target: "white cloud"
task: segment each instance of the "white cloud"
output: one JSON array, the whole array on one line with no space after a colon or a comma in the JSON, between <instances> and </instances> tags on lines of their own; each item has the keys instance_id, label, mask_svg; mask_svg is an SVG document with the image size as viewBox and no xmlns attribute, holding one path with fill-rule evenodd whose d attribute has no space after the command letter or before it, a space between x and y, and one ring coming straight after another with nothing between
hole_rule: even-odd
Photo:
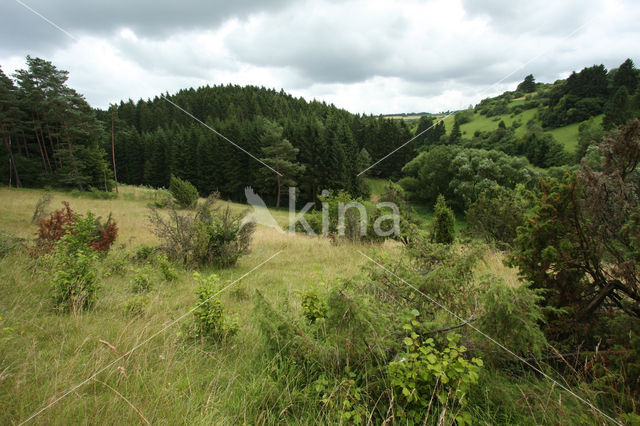
<instances>
[{"instance_id":1,"label":"white cloud","mask_svg":"<svg viewBox=\"0 0 640 426\"><path fill-rule=\"evenodd\" d=\"M513 88L526 74L533 73L539 81L552 81L572 70L599 63L614 67L636 52L640 33L637 23L640 16L640 4L622 0L592 0L587 3L547 1L512 2L495 0L479 2L437 0L396 2L352 0L346 2L308 1L295 3L283 1L255 12L250 11L251 1L247 0L237 12L231 6L224 8L226 18L211 21L211 26L195 11L178 13L172 21L171 7L161 6L155 14L161 23L112 11L108 13L115 21L104 22L94 31L80 23L83 14L76 13L66 27L79 41L67 39L56 47L19 40L0 41L0 61L6 73L25 65L21 57L27 54L42 56L70 73L70 85L85 95L92 105L102 107L122 99L152 97L164 92L207 84L253 84L285 90L299 96L327 101L355 112L375 113L448 110L462 108L483 98ZM51 30L43 20L33 22L29 24L43 26L38 34ZM25 14L25 10L12 8L11 13ZM209 15L216 8L203 7ZM172 31L159 31L162 24ZM491 85L508 75L499 85ZM579 28L569 39L566 35Z\"/></svg>"}]
</instances>

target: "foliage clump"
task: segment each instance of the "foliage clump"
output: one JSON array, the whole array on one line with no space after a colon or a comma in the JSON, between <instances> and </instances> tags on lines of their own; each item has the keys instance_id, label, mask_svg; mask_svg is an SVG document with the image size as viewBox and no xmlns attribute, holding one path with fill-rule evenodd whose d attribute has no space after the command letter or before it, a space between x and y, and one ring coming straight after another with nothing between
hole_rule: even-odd
<instances>
[{"instance_id":1,"label":"foliage clump","mask_svg":"<svg viewBox=\"0 0 640 426\"><path fill-rule=\"evenodd\" d=\"M193 184L176 176L171 175L169 189L171 194L181 208L191 208L195 206L199 197L198 191ZM163 198L159 198L160 201Z\"/></svg>"},{"instance_id":2,"label":"foliage clump","mask_svg":"<svg viewBox=\"0 0 640 426\"><path fill-rule=\"evenodd\" d=\"M55 308L61 311L76 313L91 307L95 300L95 295L98 285L97 281L98 273L96 264L98 256L93 248L89 245L95 237L95 217L89 212L86 217L77 217L73 224L73 232L67 232L61 236L50 256L54 271L52 276L49 280L49 284L52 289Z\"/></svg>"},{"instance_id":3,"label":"foliage clump","mask_svg":"<svg viewBox=\"0 0 640 426\"><path fill-rule=\"evenodd\" d=\"M443 195L439 195L434 208L433 230L432 241L439 244L449 244L453 242L455 238L455 217L453 211L447 206Z\"/></svg>"},{"instance_id":4,"label":"foliage clump","mask_svg":"<svg viewBox=\"0 0 640 426\"><path fill-rule=\"evenodd\" d=\"M193 276L198 285L196 292L197 300L196 309L194 310L195 330L196 336L205 339L210 339L214 341L221 341L236 334L238 329L237 321L227 316L220 300L218 297L221 289L219 278L214 274L207 276L202 276L196 271Z\"/></svg>"},{"instance_id":5,"label":"foliage clump","mask_svg":"<svg viewBox=\"0 0 640 426\"><path fill-rule=\"evenodd\" d=\"M439 349L434 338L423 338L414 331L414 327L410 322L405 324L405 329L411 334L403 339L405 350L397 356L399 360L389 363L390 384L399 401L398 416L411 424L418 424L430 416L438 415L460 425L472 424L471 413L463 410L468 404L468 395L472 386L477 384L481 367L484 365L482 359L474 357L470 360L464 358L467 348L463 345L458 345L460 336L456 334L448 334L445 349Z\"/></svg>"},{"instance_id":6,"label":"foliage clump","mask_svg":"<svg viewBox=\"0 0 640 426\"><path fill-rule=\"evenodd\" d=\"M110 214L106 221L102 224L100 217L97 217L90 212L85 217L74 212L71 208L68 202L63 202L64 208L52 212L48 218L40 221L34 244L34 246L29 248L29 252L36 257L50 252L56 245L59 240L68 233L74 234L78 234L86 246L97 252L106 253L116 239L118 232L117 225ZM89 229L82 229L82 233L78 227L86 227L89 226Z\"/></svg>"},{"instance_id":7,"label":"foliage clump","mask_svg":"<svg viewBox=\"0 0 640 426\"><path fill-rule=\"evenodd\" d=\"M157 209L152 207L150 218L153 233L162 241L161 248L171 261L179 261L189 265L212 264L219 267L228 267L234 265L240 256L248 252L255 227L255 222L243 222L244 213L234 214L229 207L221 208L215 205L218 198L214 195L210 195L205 202L197 206L193 214L178 212L175 207L169 205L168 218L161 216Z\"/></svg>"},{"instance_id":8,"label":"foliage clump","mask_svg":"<svg viewBox=\"0 0 640 426\"><path fill-rule=\"evenodd\" d=\"M309 289L302 294L302 299L301 303L304 315L310 323L314 323L319 320L324 320L327 315L327 308L324 302L320 298L315 290Z\"/></svg>"}]
</instances>

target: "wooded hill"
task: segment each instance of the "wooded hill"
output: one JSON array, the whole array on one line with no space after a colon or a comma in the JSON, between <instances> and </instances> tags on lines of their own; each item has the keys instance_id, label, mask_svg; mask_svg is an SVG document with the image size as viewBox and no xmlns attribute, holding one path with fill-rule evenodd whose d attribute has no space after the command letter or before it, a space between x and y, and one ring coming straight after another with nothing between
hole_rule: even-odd
<instances>
[{"instance_id":1,"label":"wooded hill","mask_svg":"<svg viewBox=\"0 0 640 426\"><path fill-rule=\"evenodd\" d=\"M118 182L156 187L167 187L172 174L192 182L202 195L218 190L224 198L243 200L244 187L251 186L272 202L276 201L278 190L293 185L299 188L298 201L313 200L322 189L346 190L355 196L367 196L368 188L358 173L433 124L437 118L430 115L421 116L415 131L402 120L354 114L326 103L296 98L282 91L252 86L209 86L187 89L146 100L120 102L106 110L93 110L81 95L66 85L68 74L44 59L27 57L27 68L18 71L10 78L0 71L0 126L4 147L1 156L0 173L9 184L16 186L50 186L86 189L112 190L114 181L113 152ZM577 162L603 130L624 122L639 110L638 73L630 59L609 72L601 65L586 68L552 84L536 83L533 76L528 76L515 91L484 100L472 109L458 112L367 172L367 176L399 179L404 166L420 152L429 150L433 145L460 145L467 148L496 149L513 156L524 156L536 167L561 166ZM188 112L233 142L227 141L183 111ZM572 145L564 140L558 143L557 135L580 140ZM270 167L285 176L278 181ZM269 166L264 165L241 150L238 146ZM567 127L574 126L571 131L562 133Z\"/></svg>"}]
</instances>

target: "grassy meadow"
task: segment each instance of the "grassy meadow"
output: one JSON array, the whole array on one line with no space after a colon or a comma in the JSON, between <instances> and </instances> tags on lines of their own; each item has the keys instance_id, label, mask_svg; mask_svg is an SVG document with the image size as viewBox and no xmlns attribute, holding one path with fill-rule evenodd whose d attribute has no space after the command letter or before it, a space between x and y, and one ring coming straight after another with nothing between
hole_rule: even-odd
<instances>
[{"instance_id":1,"label":"grassy meadow","mask_svg":"<svg viewBox=\"0 0 640 426\"><path fill-rule=\"evenodd\" d=\"M69 193L55 192L48 210L59 208L64 199L80 214L89 210L104 217L112 212L119 228L118 239L99 267L100 286L94 308L79 314L62 314L53 312L46 273L19 247L0 260L0 381L0 424L18 424L42 408L54 403L29 422L34 425L103 424L326 424L329 420L315 401L302 397L287 377L274 379L274 358L266 355L265 344L254 320L252 296L257 289L276 308L300 311L299 292L310 287L332 287L337 279L361 275L366 260L357 251L371 252L371 246L348 243L333 244L326 238L284 234L260 225L255 232L251 251L229 270L199 269L202 274L214 273L229 283L249 273L220 296L226 311L237 318L240 332L224 344L204 343L188 336L189 312L195 303L193 271L179 267L176 281L155 280L140 309L133 314L127 307L135 296L131 288L137 266L129 261L137 246L159 242L149 229L147 217L151 190L121 186L118 198L109 200L74 197ZM568 416L589 425L603 420L543 379L528 376L526 387L510 381L508 375L487 372L475 397L484 405L473 410L479 424L515 424L531 417L531 423L559 423ZM44 191L1 188L0 193L0 229L31 241L37 228L31 221L34 207ZM516 271L503 265L503 254L487 248L474 273L479 278L490 272L514 287L521 285ZM388 242L374 249L392 256L402 249L398 243ZM118 360L84 385L73 388L113 361ZM496 393L511 405L498 406L493 399ZM156 336L125 357L120 357L158 332ZM279 211L276 218L284 225L287 212ZM232 210L242 211L246 206L231 203ZM276 256L256 270L251 270L278 252ZM176 324L164 330L165 325L180 319ZM304 374L293 369L291 375ZM69 392L62 400L55 399Z\"/></svg>"},{"instance_id":2,"label":"grassy meadow","mask_svg":"<svg viewBox=\"0 0 640 426\"><path fill-rule=\"evenodd\" d=\"M250 392L261 393L269 384L261 369L268 366L268 360L261 359L261 347L255 344L258 337L251 321L251 295L256 288L276 305L288 299L295 300L297 291L313 284L330 283L337 278L358 274L364 259L351 244L334 245L324 238L282 234L270 228L259 227L254 236L251 253L241 258L235 267L218 271L203 269L201 273L216 273L224 280L233 281L278 252L276 257L235 284L222 297L223 306L238 317L240 331L231 345L216 347L185 342L183 327L190 317L172 327L34 419L34 424L86 424L102 418L106 423L129 424L140 420L125 398L153 424L220 424L255 423L261 411ZM14 251L0 261L0 328L3 332L0 353L0 399L4 408L0 411L0 424L17 423L157 331L193 307L195 284L190 271L181 270L177 282L155 282L143 315L132 317L126 314L126 303L132 296L131 287L132 267L119 265L123 254L142 244L158 243L146 221L148 198L141 188L121 187L119 197L113 201L71 197L68 193L54 192L50 208L60 208L62 200L68 200L75 211L83 213L89 210L104 217L112 212L119 228L119 237L103 264L97 303L91 311L75 315L61 315L52 311L46 277L38 273L36 265L22 250ZM30 223L34 206L44 191L0 189L0 230L31 240L37 228ZM270 397L286 400L289 396L284 390ZM245 206L230 204L234 210L242 210ZM284 222L287 216L281 212L276 217Z\"/></svg>"}]
</instances>

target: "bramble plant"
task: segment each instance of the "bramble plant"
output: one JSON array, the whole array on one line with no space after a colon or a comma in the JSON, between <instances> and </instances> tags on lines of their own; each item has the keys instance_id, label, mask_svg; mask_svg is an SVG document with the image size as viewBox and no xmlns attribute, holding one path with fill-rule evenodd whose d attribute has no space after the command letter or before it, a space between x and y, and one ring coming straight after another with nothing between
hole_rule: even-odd
<instances>
[{"instance_id":1,"label":"bramble plant","mask_svg":"<svg viewBox=\"0 0 640 426\"><path fill-rule=\"evenodd\" d=\"M149 267L146 267L141 269L137 269L135 274L132 279L132 290L136 293L142 293L147 292L151 290L153 284L152 282L151 271Z\"/></svg>"},{"instance_id":2,"label":"bramble plant","mask_svg":"<svg viewBox=\"0 0 640 426\"><path fill-rule=\"evenodd\" d=\"M319 320L324 320L327 316L327 307L325 303L320 299L317 293L314 289L309 289L302 293L302 307L305 318L311 323L315 323Z\"/></svg>"},{"instance_id":3,"label":"bramble plant","mask_svg":"<svg viewBox=\"0 0 640 426\"><path fill-rule=\"evenodd\" d=\"M349 424L363 424L366 420L368 416L368 409L365 402L365 395L366 389L362 387L358 384L358 377L356 373L351 371L348 366L345 370L346 376L339 378L334 386L324 374L314 382L314 389L320 396L320 402L326 409L339 414L340 421Z\"/></svg>"},{"instance_id":4,"label":"bramble plant","mask_svg":"<svg viewBox=\"0 0 640 426\"><path fill-rule=\"evenodd\" d=\"M236 334L238 330L238 325L236 319L229 319L226 315L221 302L217 296L220 288L219 277L214 274L207 276L203 276L197 272L194 272L193 278L199 285L196 290L197 302L197 307L194 312L196 332L197 337L208 338L214 341L221 341Z\"/></svg>"},{"instance_id":5,"label":"bramble plant","mask_svg":"<svg viewBox=\"0 0 640 426\"><path fill-rule=\"evenodd\" d=\"M467 404L467 396L472 386L478 382L480 369L484 362L479 358L472 358L471 362L463 357L466 348L458 343L460 336L452 333L447 336L448 344L443 350L439 350L433 338L424 339L413 330L419 323L415 320L419 312L414 310L412 314L414 318L403 326L409 335L402 340L407 350L400 355L400 359L389 364L388 371L392 388L396 393L402 409L398 414L410 424L421 423L435 408L434 403L439 403L442 410L447 409L448 416L453 415L458 425L472 424L471 413L463 410Z\"/></svg>"}]
</instances>

